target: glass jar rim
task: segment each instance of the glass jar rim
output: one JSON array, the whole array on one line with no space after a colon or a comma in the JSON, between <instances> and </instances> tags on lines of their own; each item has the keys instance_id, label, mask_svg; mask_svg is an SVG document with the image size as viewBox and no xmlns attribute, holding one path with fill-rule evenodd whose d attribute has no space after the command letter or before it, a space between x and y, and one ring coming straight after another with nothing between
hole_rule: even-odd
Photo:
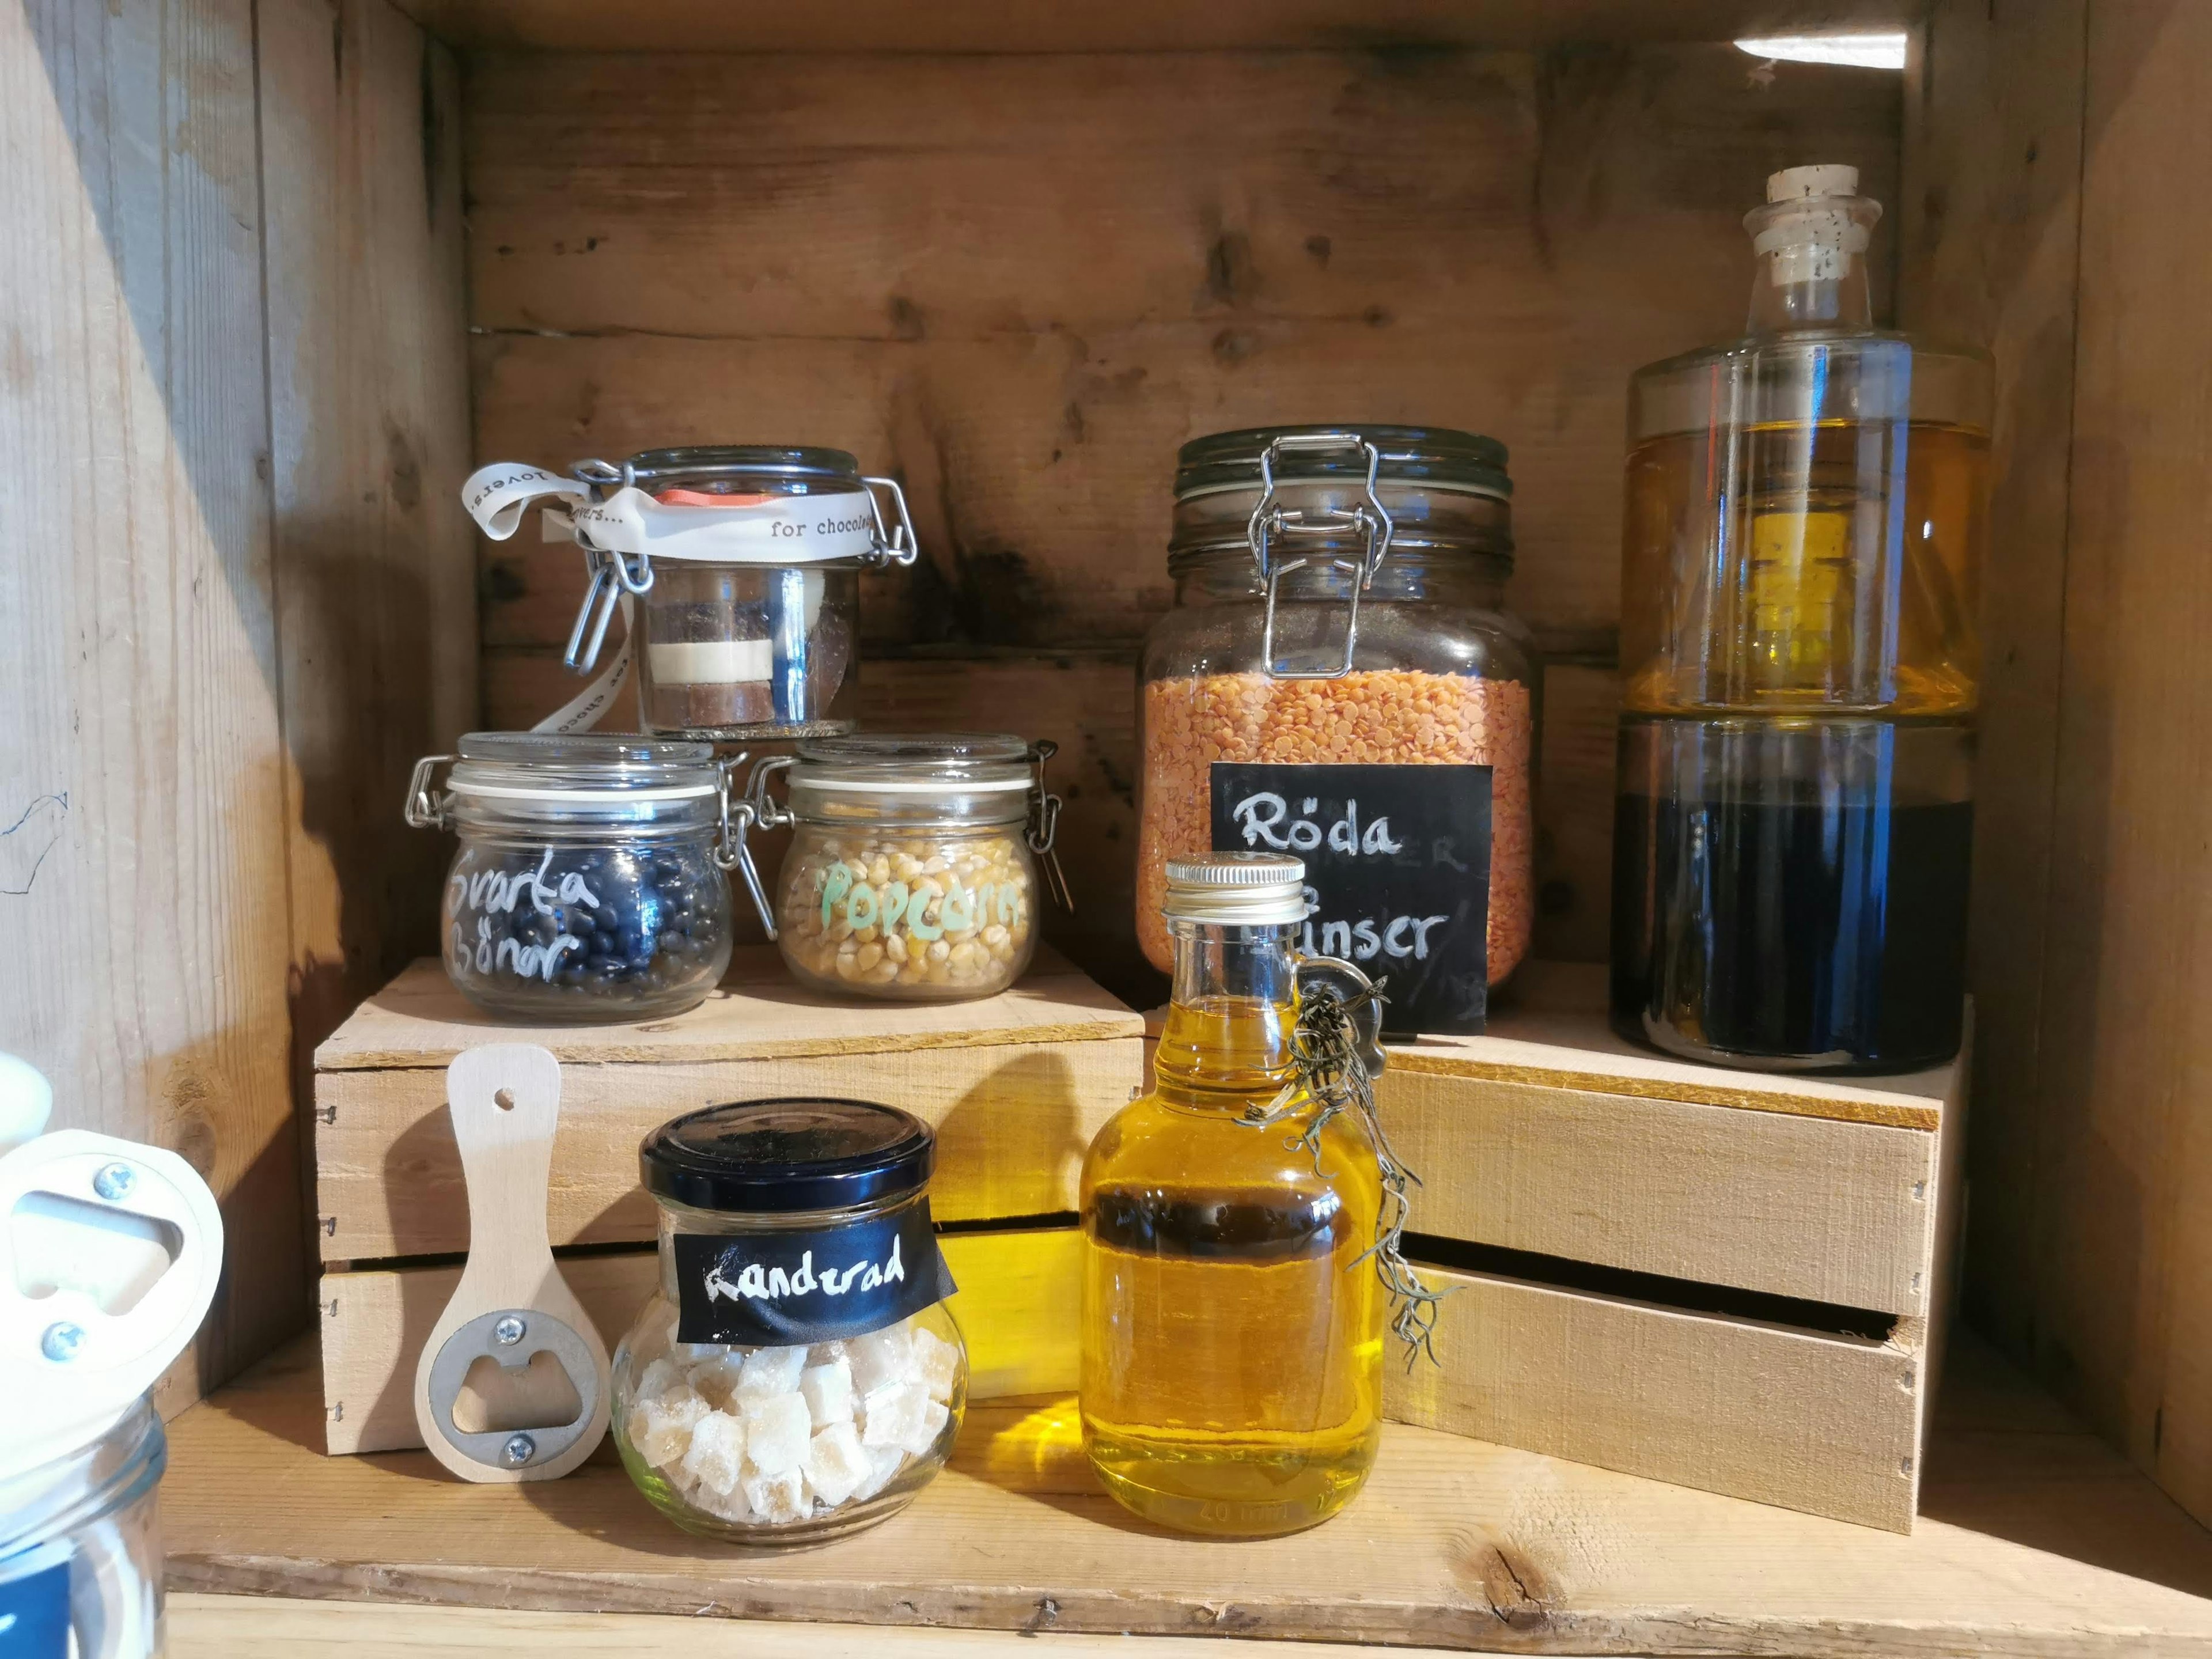
<instances>
[{"instance_id":1,"label":"glass jar rim","mask_svg":"<svg viewBox=\"0 0 2212 1659\"><path fill-rule=\"evenodd\" d=\"M623 734L480 732L464 735L447 784L457 801L538 803L568 810L606 807L629 816L641 805L714 798L723 787L710 743L662 740Z\"/></svg>"},{"instance_id":2,"label":"glass jar rim","mask_svg":"<svg viewBox=\"0 0 2212 1659\"><path fill-rule=\"evenodd\" d=\"M776 1215L886 1204L923 1193L933 1171L934 1132L915 1115L879 1103L838 1097L799 1096L726 1103L684 1114L655 1129L640 1146L641 1182L655 1198L691 1209L721 1213Z\"/></svg>"},{"instance_id":3,"label":"glass jar rim","mask_svg":"<svg viewBox=\"0 0 2212 1659\"><path fill-rule=\"evenodd\" d=\"M855 734L804 739L798 743L789 776L795 814L810 821L842 822L807 811L799 792L807 792L812 803L838 795L869 798L887 808L899 802L902 814L921 822L933 822L944 815L932 811L933 802L990 795L1004 796L1004 812L987 820L969 811L951 813L961 822L1017 822L1029 815L1029 799L1036 782L1030 744L1017 734L1000 732L888 733Z\"/></svg>"},{"instance_id":4,"label":"glass jar rim","mask_svg":"<svg viewBox=\"0 0 2212 1659\"><path fill-rule=\"evenodd\" d=\"M1281 438L1312 438L1339 433L1352 435L1375 447L1377 483L1417 484L1428 490L1488 495L1510 501L1512 491L1506 446L1486 435L1443 428L1352 422L1257 427L1207 434L1188 441L1180 448L1174 493L1177 502L1223 491L1261 489L1262 453ZM1279 456L1272 468L1276 486L1334 482L1364 483L1367 467L1362 452L1344 447L1328 449L1301 449Z\"/></svg>"},{"instance_id":5,"label":"glass jar rim","mask_svg":"<svg viewBox=\"0 0 2212 1659\"><path fill-rule=\"evenodd\" d=\"M765 445L694 445L644 450L630 457L620 468L629 483L642 486L719 473L766 477L797 482L818 481L861 488L859 459L852 453L826 447ZM580 461L572 467L572 473L598 482L595 471L605 463Z\"/></svg>"}]
</instances>

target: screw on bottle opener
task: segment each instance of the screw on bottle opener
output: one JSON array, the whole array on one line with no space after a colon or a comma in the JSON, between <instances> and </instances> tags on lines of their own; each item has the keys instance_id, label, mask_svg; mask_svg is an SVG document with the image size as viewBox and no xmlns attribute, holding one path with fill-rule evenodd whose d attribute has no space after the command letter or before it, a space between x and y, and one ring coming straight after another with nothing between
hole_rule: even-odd
<instances>
[{"instance_id":1,"label":"screw on bottle opener","mask_svg":"<svg viewBox=\"0 0 2212 1659\"><path fill-rule=\"evenodd\" d=\"M467 1322L446 1340L432 1364L427 1390L433 1425L463 1457L484 1466L518 1468L549 1462L574 1445L594 1419L599 1384L595 1360L588 1346L563 1322L539 1310L495 1310ZM474 1361L487 1355L504 1370L520 1370L538 1352L550 1352L565 1370L580 1401L577 1415L568 1424L533 1428L526 1435L503 1428L469 1433L456 1426L452 1412ZM509 1339L503 1332L512 1323L524 1326L523 1332Z\"/></svg>"},{"instance_id":2,"label":"screw on bottle opener","mask_svg":"<svg viewBox=\"0 0 2212 1659\"><path fill-rule=\"evenodd\" d=\"M1039 739L1030 744L1029 756L1035 767L1035 780L1030 794L1030 818L1025 830L1025 842L1040 861L1047 890L1058 908L1071 915L1075 909L1071 890L1054 849L1058 818L1063 804L1060 798L1048 791L1045 776L1046 764L1057 751L1058 744L1051 739Z\"/></svg>"},{"instance_id":3,"label":"screw on bottle opener","mask_svg":"<svg viewBox=\"0 0 2212 1659\"><path fill-rule=\"evenodd\" d=\"M1353 430L1281 434L1263 447L1258 458L1263 489L1248 523L1248 541L1259 574L1267 585L1262 644L1262 670L1271 678L1288 679L1336 679L1351 672L1355 659L1360 599L1389 551L1395 526L1377 493L1380 456L1376 446ZM1280 583L1285 576L1314 562L1303 557L1277 563L1272 556L1272 544L1279 538L1340 536L1354 531L1363 535L1366 550L1358 562L1334 556L1325 562L1351 576L1349 609L1340 662L1331 669L1295 669L1278 665L1274 648L1274 633ZM1346 449L1364 453L1366 464L1363 501L1352 507L1285 508L1278 505L1274 468L1279 454L1285 452L1325 453Z\"/></svg>"}]
</instances>

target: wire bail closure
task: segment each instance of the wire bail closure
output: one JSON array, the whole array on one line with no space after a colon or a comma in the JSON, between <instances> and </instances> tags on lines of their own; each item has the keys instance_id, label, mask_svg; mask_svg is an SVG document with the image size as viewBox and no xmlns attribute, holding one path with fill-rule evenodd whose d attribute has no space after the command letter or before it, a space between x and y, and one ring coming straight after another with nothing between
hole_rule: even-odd
<instances>
[{"instance_id":1,"label":"wire bail closure","mask_svg":"<svg viewBox=\"0 0 2212 1659\"><path fill-rule=\"evenodd\" d=\"M1035 781L1030 792L1030 818L1024 834L1027 846L1039 860L1048 892L1057 908L1072 915L1075 909L1072 891L1054 849L1058 819L1063 805L1061 799L1048 791L1045 777L1046 763L1058 751L1057 743L1042 738L1030 744L1029 756L1035 767Z\"/></svg>"},{"instance_id":2,"label":"wire bail closure","mask_svg":"<svg viewBox=\"0 0 2212 1659\"><path fill-rule=\"evenodd\" d=\"M404 822L410 828L446 830L449 822L446 809L451 795L434 793L434 772L441 765L449 765L459 758L453 754L423 756L412 769L403 813Z\"/></svg>"},{"instance_id":3,"label":"wire bail closure","mask_svg":"<svg viewBox=\"0 0 2212 1659\"><path fill-rule=\"evenodd\" d=\"M1377 446L1353 430L1280 434L1264 446L1258 459L1263 489L1248 523L1248 541L1259 574L1267 585L1262 640L1262 666L1270 678L1286 679L1337 679L1352 672L1355 658L1360 599L1389 552L1395 526L1377 492L1380 458ZM1279 665L1273 646L1279 585L1285 576L1314 562L1303 556L1277 564L1271 556L1271 545L1279 538L1336 536L1356 531L1365 538L1365 552L1358 562L1330 556L1327 565L1353 576L1341 660L1334 668L1297 669ZM1364 452L1366 464L1364 501L1352 508L1284 508L1277 504L1276 463L1281 452L1322 453L1340 451Z\"/></svg>"}]
</instances>

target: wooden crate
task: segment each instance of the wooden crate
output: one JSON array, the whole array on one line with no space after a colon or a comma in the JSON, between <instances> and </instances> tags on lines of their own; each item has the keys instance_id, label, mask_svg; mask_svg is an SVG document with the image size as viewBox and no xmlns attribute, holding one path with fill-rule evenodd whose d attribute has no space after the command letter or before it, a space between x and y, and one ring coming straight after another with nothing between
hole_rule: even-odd
<instances>
[{"instance_id":1,"label":"wooden crate","mask_svg":"<svg viewBox=\"0 0 2212 1659\"><path fill-rule=\"evenodd\" d=\"M368 1002L317 1051L315 1073L318 1225L324 1268L317 1293L326 1388L325 1448L334 1454L420 1445L409 1395L420 1346L451 1292L468 1239L465 1188L445 1109L444 1068L457 1052L482 1042L542 1042L562 1061L562 1108L553 1153L547 1220L553 1245L646 1247L566 1257L564 1271L611 1349L651 1286L657 1210L638 1182L637 1146L647 1132L680 1112L722 1101L799 1093L854 1096L898 1104L933 1124L939 1139L932 1213L947 1232L978 1396L1054 1387L1073 1377L1072 1233L1066 1231L1081 1159L1097 1127L1127 1100L1142 1076L1142 1019L1049 952L1018 985L993 999L954 1005L872 1004L823 999L795 986L772 949L740 950L720 989L690 1014L644 1024L550 1030L499 1027L469 1008L434 961L420 961Z\"/></svg>"},{"instance_id":2,"label":"wooden crate","mask_svg":"<svg viewBox=\"0 0 2212 1659\"><path fill-rule=\"evenodd\" d=\"M1414 1199L1413 1251L1449 1287L1434 1367L1424 1361L1390 1375L1389 1414L1406 1421L1899 1532L1912 1528L1951 1292L1966 1059L1915 1076L1831 1082L1729 1071L1665 1059L1614 1037L1604 1022L1602 971L1540 963L1498 1011L1486 1035L1392 1045L1377 1101L1395 1147L1424 1181Z\"/></svg>"}]
</instances>

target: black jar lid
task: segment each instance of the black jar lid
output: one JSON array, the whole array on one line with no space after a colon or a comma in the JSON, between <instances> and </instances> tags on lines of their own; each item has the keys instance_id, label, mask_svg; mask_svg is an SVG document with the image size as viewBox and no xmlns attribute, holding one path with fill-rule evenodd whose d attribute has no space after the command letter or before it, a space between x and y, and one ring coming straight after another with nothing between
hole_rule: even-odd
<instances>
[{"instance_id":1,"label":"black jar lid","mask_svg":"<svg viewBox=\"0 0 2212 1659\"><path fill-rule=\"evenodd\" d=\"M889 1200L916 1192L927 1185L933 1167L934 1133L927 1124L906 1111L868 1101L797 1096L712 1105L673 1119L647 1135L639 1150L642 1184L654 1195L696 1209L738 1213L779 1213L842 1208Z\"/></svg>"}]
</instances>

